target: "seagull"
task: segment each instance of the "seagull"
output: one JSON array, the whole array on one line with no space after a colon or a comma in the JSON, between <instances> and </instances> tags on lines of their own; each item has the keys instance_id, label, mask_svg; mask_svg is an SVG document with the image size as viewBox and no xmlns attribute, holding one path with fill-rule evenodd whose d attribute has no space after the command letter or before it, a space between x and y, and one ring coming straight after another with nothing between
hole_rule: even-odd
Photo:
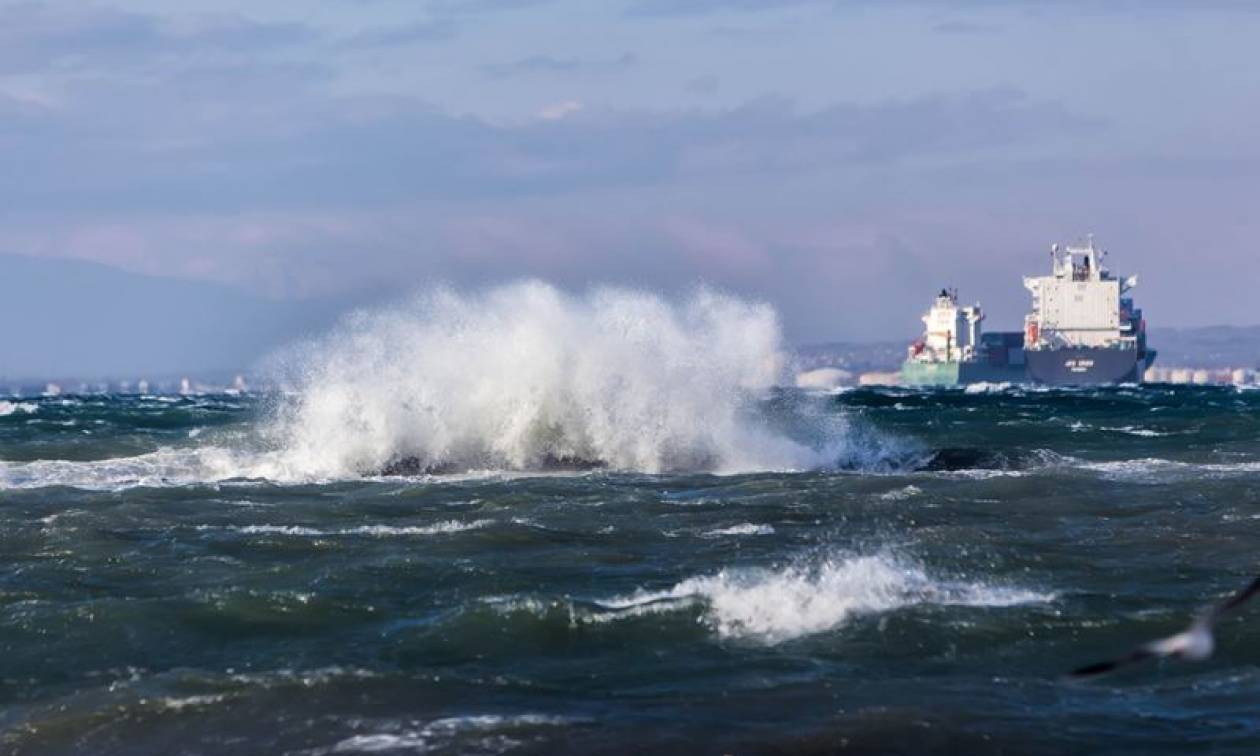
<instances>
[{"instance_id":1,"label":"seagull","mask_svg":"<svg viewBox=\"0 0 1260 756\"><path fill-rule=\"evenodd\" d=\"M1134 663L1155 658L1173 658L1197 661L1207 659L1212 654L1215 644L1212 632L1215 625L1222 617L1241 606L1260 593L1260 577L1257 577L1245 588L1222 603L1204 610L1185 631L1141 645L1126 655L1118 658L1081 667L1071 672L1070 678L1088 678L1109 673Z\"/></svg>"}]
</instances>

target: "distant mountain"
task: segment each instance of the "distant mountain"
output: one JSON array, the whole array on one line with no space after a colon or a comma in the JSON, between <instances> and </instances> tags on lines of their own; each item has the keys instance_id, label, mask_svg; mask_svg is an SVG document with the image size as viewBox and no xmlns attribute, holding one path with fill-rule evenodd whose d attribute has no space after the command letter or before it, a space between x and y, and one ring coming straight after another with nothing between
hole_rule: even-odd
<instances>
[{"instance_id":1,"label":"distant mountain","mask_svg":"<svg viewBox=\"0 0 1260 756\"><path fill-rule=\"evenodd\" d=\"M139 377L146 374L195 373L246 368L278 346L309 331L324 328L332 317L328 303L283 303L257 297L221 285L142 275L91 262L0 255L0 377L15 379L51 377Z\"/></svg>"}]
</instances>

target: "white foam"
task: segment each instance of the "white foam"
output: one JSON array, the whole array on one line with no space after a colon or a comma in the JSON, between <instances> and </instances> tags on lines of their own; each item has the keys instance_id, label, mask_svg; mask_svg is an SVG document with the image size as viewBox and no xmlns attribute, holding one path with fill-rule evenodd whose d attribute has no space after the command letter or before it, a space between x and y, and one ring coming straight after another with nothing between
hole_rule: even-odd
<instances>
[{"instance_id":1,"label":"white foam","mask_svg":"<svg viewBox=\"0 0 1260 756\"><path fill-rule=\"evenodd\" d=\"M364 735L356 735L338 742L327 752L336 753L376 753L403 750L412 750L423 749L427 744L429 739L416 732L406 732L401 734L383 733Z\"/></svg>"},{"instance_id":2,"label":"white foam","mask_svg":"<svg viewBox=\"0 0 1260 756\"><path fill-rule=\"evenodd\" d=\"M1260 472L1260 461L1229 463L1194 463L1156 458L1144 458L1140 459L1103 462L1082 462L1079 467L1099 473L1103 478L1144 483L1159 483L1191 477L1209 477L1218 478L1239 475L1245 475Z\"/></svg>"},{"instance_id":3,"label":"white foam","mask_svg":"<svg viewBox=\"0 0 1260 756\"><path fill-rule=\"evenodd\" d=\"M967 394L976 394L999 393L1009 391L1013 386L1010 382L988 382L982 381L966 385L964 392Z\"/></svg>"},{"instance_id":4,"label":"white foam","mask_svg":"<svg viewBox=\"0 0 1260 756\"><path fill-rule=\"evenodd\" d=\"M299 536L317 536L328 535L327 532L311 528L299 526L271 525L250 525L246 526L225 526L221 528L216 526L197 526L198 530L222 529L249 535L276 535Z\"/></svg>"},{"instance_id":5,"label":"white foam","mask_svg":"<svg viewBox=\"0 0 1260 756\"><path fill-rule=\"evenodd\" d=\"M302 526L266 524L244 525L201 525L195 526L197 530L208 531L220 530L251 535L277 535L307 537L367 536L378 537L421 536L451 534L482 528L495 523L492 519L480 519L468 522L453 520L442 521L426 526L393 526L376 524L336 529L319 529Z\"/></svg>"},{"instance_id":6,"label":"white foam","mask_svg":"<svg viewBox=\"0 0 1260 756\"><path fill-rule=\"evenodd\" d=\"M720 637L774 644L835 629L855 617L921 604L999 607L1052 601L1055 595L981 583L955 582L931 578L920 566L885 554L869 556L828 557L818 561L805 561L777 569L730 569L713 575L690 578L663 592L642 592L600 604L622 610L641 607L671 608L668 600L695 599L705 604L704 622Z\"/></svg>"},{"instance_id":7,"label":"white foam","mask_svg":"<svg viewBox=\"0 0 1260 756\"><path fill-rule=\"evenodd\" d=\"M158 705L163 709L175 711L181 711L188 708L199 708L213 705L225 701L228 697L224 694L213 694L211 695L198 695L183 697L171 697L160 699Z\"/></svg>"},{"instance_id":8,"label":"white foam","mask_svg":"<svg viewBox=\"0 0 1260 756\"><path fill-rule=\"evenodd\" d=\"M64 486L93 490L121 490L138 486L159 487L214 483L237 478L262 478L269 455L252 455L247 451L211 446L193 448L165 448L154 452L128 457L84 461L66 460L37 460L25 462L0 461L0 489Z\"/></svg>"},{"instance_id":9,"label":"white foam","mask_svg":"<svg viewBox=\"0 0 1260 756\"><path fill-rule=\"evenodd\" d=\"M887 501L898 501L907 499L921 494L923 490L912 484L906 486L879 494L878 498Z\"/></svg>"},{"instance_id":10,"label":"white foam","mask_svg":"<svg viewBox=\"0 0 1260 756\"><path fill-rule=\"evenodd\" d=\"M906 455L897 442L853 426L830 406L795 408L801 429L782 430L760 413L768 393L783 378L784 352L775 310L703 289L681 303L626 289L599 289L573 296L542 283L526 282L468 295L435 290L397 308L353 314L327 337L288 350L274 360L280 408L255 434L242 434L225 447L222 433L203 446L166 448L128 458L88 461L0 462L0 489L56 486L116 490L139 486L178 486L240 481L320 483L376 475L397 462L407 471L489 475L530 473L572 463L593 462L614 471L723 473L810 470L828 467L879 469Z\"/></svg>"},{"instance_id":11,"label":"white foam","mask_svg":"<svg viewBox=\"0 0 1260 756\"><path fill-rule=\"evenodd\" d=\"M8 416L20 412L26 414L33 414L38 411L38 405L30 402L14 402L6 400L0 400L0 417Z\"/></svg>"},{"instance_id":12,"label":"white foam","mask_svg":"<svg viewBox=\"0 0 1260 756\"><path fill-rule=\"evenodd\" d=\"M339 741L330 748L314 751L319 754L340 753L374 753L407 751L423 753L448 749L455 745L454 739L459 735L507 732L512 733L544 727L554 727L587 721L539 714L515 715L473 715L438 719L417 728L396 729L392 731L357 735ZM510 750L521 743L503 736L477 740L474 751L495 753ZM469 744L465 743L461 750L467 750Z\"/></svg>"},{"instance_id":13,"label":"white foam","mask_svg":"<svg viewBox=\"0 0 1260 756\"><path fill-rule=\"evenodd\" d=\"M740 524L706 531L702 536L707 537L738 536L750 536L773 535L776 530L770 525L764 524L744 523Z\"/></svg>"},{"instance_id":14,"label":"white foam","mask_svg":"<svg viewBox=\"0 0 1260 756\"><path fill-rule=\"evenodd\" d=\"M578 297L542 283L528 281L473 295L434 291L392 310L357 313L328 337L290 352L282 359L293 401L272 431L283 452L266 478L345 477L383 468L397 459L415 460L417 468L530 470L556 460L598 461L612 469L641 472L787 470L816 468L837 455L783 437L748 416L749 405L782 378L783 353L777 316L772 308L703 290L682 303L671 303L653 295L624 289L597 289Z\"/></svg>"},{"instance_id":15,"label":"white foam","mask_svg":"<svg viewBox=\"0 0 1260 756\"><path fill-rule=\"evenodd\" d=\"M367 535L383 537L394 536L427 535L438 535L455 533L478 529L494 524L494 519L480 519L469 522L463 522L455 520L448 520L425 526L393 526L379 525L361 526L340 531L340 534Z\"/></svg>"},{"instance_id":16,"label":"white foam","mask_svg":"<svg viewBox=\"0 0 1260 756\"><path fill-rule=\"evenodd\" d=\"M1121 427L1103 427L1101 430L1122 433L1142 437L1161 437L1168 436L1173 434L1135 426L1123 426Z\"/></svg>"}]
</instances>

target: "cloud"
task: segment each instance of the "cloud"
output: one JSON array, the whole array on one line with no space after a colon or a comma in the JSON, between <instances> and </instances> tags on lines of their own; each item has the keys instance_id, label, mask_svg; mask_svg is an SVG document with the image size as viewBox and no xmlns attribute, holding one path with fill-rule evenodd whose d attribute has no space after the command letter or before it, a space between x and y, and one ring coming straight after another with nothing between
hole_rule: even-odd
<instances>
[{"instance_id":1,"label":"cloud","mask_svg":"<svg viewBox=\"0 0 1260 756\"><path fill-rule=\"evenodd\" d=\"M980 23L965 21L948 21L935 24L931 30L945 34L957 34L961 35L980 34L1000 31L1001 27L997 25Z\"/></svg>"},{"instance_id":2,"label":"cloud","mask_svg":"<svg viewBox=\"0 0 1260 756\"><path fill-rule=\"evenodd\" d=\"M459 28L457 20L450 16L440 16L429 19L399 25L376 27L365 30L340 41L339 46L348 49L404 46L449 40L457 35Z\"/></svg>"},{"instance_id":3,"label":"cloud","mask_svg":"<svg viewBox=\"0 0 1260 756\"><path fill-rule=\"evenodd\" d=\"M157 56L185 57L200 53L238 53L277 49L311 41L316 36L312 30L300 24L262 23L232 14L208 14L170 18L120 10L104 6L68 5L28 2L0 6L0 72L13 74L72 69L93 71L104 65L115 67L128 63L146 62Z\"/></svg>"},{"instance_id":4,"label":"cloud","mask_svg":"<svg viewBox=\"0 0 1260 756\"><path fill-rule=\"evenodd\" d=\"M506 63L486 64L481 67L482 72L493 78L507 78L524 75L541 74L565 74L588 73L604 74L628 69L638 64L638 57L633 53L627 52L613 59L597 59L559 58L548 55L534 55Z\"/></svg>"},{"instance_id":5,"label":"cloud","mask_svg":"<svg viewBox=\"0 0 1260 756\"><path fill-rule=\"evenodd\" d=\"M836 6L839 0L631 0L628 8L630 15L655 16L671 16L694 15L718 12L765 12L793 8L813 6Z\"/></svg>"},{"instance_id":6,"label":"cloud","mask_svg":"<svg viewBox=\"0 0 1260 756\"><path fill-rule=\"evenodd\" d=\"M630 16L678 16L720 13L751 13L777 11L805 7L817 7L833 9L887 7L895 5L926 7L934 10L951 9L982 9L1015 10L1038 9L1087 11L1101 13L1160 11L1188 12L1207 11L1230 11L1251 12L1260 11L1260 5L1250 0L1201 0L1191 3L1180 0L1110 0L1104 3L1093 0L630 0L626 10Z\"/></svg>"},{"instance_id":7,"label":"cloud","mask_svg":"<svg viewBox=\"0 0 1260 756\"><path fill-rule=\"evenodd\" d=\"M344 49L394 47L400 47L451 40L465 30L470 19L531 9L549 3L553 0L433 0L424 6L424 17L413 21L372 27L342 39L337 46Z\"/></svg>"},{"instance_id":8,"label":"cloud","mask_svg":"<svg viewBox=\"0 0 1260 756\"><path fill-rule=\"evenodd\" d=\"M438 13L454 15L471 15L521 10L533 8L551 3L553 0L435 0L431 6L434 11Z\"/></svg>"},{"instance_id":9,"label":"cloud","mask_svg":"<svg viewBox=\"0 0 1260 756\"><path fill-rule=\"evenodd\" d=\"M546 106L538 111L536 115L540 119L546 121L558 121L579 112L583 110L583 106L581 102L573 100L566 100Z\"/></svg>"},{"instance_id":10,"label":"cloud","mask_svg":"<svg viewBox=\"0 0 1260 756\"><path fill-rule=\"evenodd\" d=\"M1052 103L1033 102L1015 90L993 90L803 111L784 98L763 98L733 108L687 111L612 110L565 99L538 110L536 120L508 124L447 115L413 98L329 97L325 83L332 73L317 65L253 65L246 69L224 66L186 69L165 80L140 83L85 81L68 88L61 107L20 114L0 125L0 156L16 169L0 173L0 188L10 209L57 207L65 211L144 209L195 210L268 207L355 206L428 197L453 200L562 194L586 189L741 176L843 170L846 166L895 163L907 160L957 160L1077 134L1091 123Z\"/></svg>"},{"instance_id":11,"label":"cloud","mask_svg":"<svg viewBox=\"0 0 1260 756\"><path fill-rule=\"evenodd\" d=\"M716 93L720 86L720 80L716 75L709 74L696 77L686 82L685 87L686 91L695 94L700 94L704 95Z\"/></svg>"}]
</instances>

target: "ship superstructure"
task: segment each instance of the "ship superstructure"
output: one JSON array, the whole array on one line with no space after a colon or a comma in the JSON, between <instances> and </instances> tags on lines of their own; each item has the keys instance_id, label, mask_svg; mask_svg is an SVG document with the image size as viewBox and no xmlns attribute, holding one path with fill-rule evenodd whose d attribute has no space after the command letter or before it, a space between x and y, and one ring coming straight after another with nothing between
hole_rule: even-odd
<instances>
[{"instance_id":1,"label":"ship superstructure","mask_svg":"<svg viewBox=\"0 0 1260 756\"><path fill-rule=\"evenodd\" d=\"M922 317L925 327L924 335L910 346L902 370L902 382L908 385L953 385L982 381L1007 382L1024 380L1021 335L1017 333L982 333L981 325L985 317L979 304L972 306L960 306L956 289L942 289L926 314Z\"/></svg>"},{"instance_id":2,"label":"ship superstructure","mask_svg":"<svg viewBox=\"0 0 1260 756\"><path fill-rule=\"evenodd\" d=\"M1029 378L1037 382L1053 384L1090 384L1139 381L1156 356L1146 348L1145 321L1128 294L1137 284L1137 276L1121 279L1104 266L1105 251L1095 247L1091 236L1087 245L1079 247L1051 245L1051 275L1024 278L1024 284L1032 296L1032 309L1025 319L1024 342Z\"/></svg>"}]
</instances>

